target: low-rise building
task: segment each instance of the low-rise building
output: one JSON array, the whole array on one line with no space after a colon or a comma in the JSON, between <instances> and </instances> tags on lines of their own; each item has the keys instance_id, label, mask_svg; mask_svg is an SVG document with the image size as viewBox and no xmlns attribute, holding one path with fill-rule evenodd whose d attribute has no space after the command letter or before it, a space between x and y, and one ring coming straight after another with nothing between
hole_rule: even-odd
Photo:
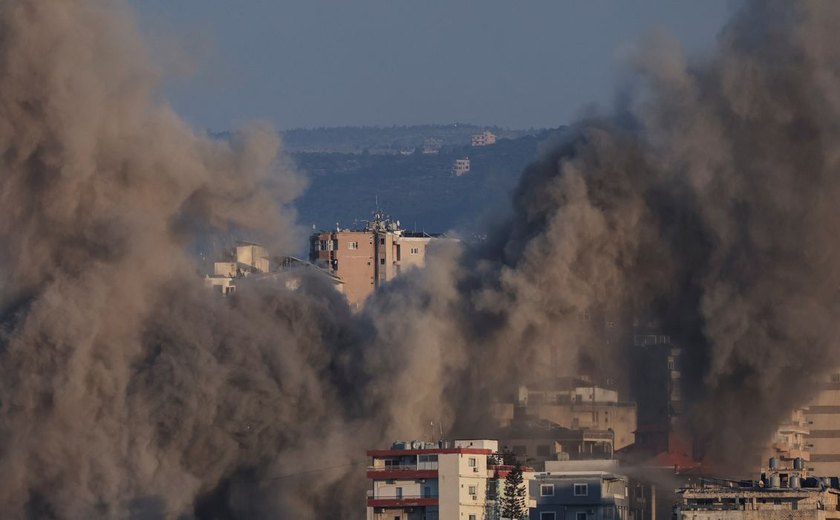
<instances>
[{"instance_id":1,"label":"low-rise building","mask_svg":"<svg viewBox=\"0 0 840 520\"><path fill-rule=\"evenodd\" d=\"M271 257L265 247L251 242L238 242L236 246L226 251L222 260L213 263L213 273L205 276L205 284L227 295L235 292L237 284L246 278L253 280L259 279L265 281L282 279L288 289L296 289L300 283L300 275L307 272L314 272L321 276L325 276L336 288L339 292L343 292L343 282L336 277L306 261L291 256L281 256Z\"/></svg>"},{"instance_id":2,"label":"low-rise building","mask_svg":"<svg viewBox=\"0 0 840 520\"><path fill-rule=\"evenodd\" d=\"M681 501L675 513L676 520L823 520L840 519L838 500L840 492L836 487L838 479L808 477L803 459L795 459L792 467L781 467L777 459L772 458L769 467L758 481L731 481L712 479L702 479L677 491Z\"/></svg>"},{"instance_id":3,"label":"low-rise building","mask_svg":"<svg viewBox=\"0 0 840 520\"><path fill-rule=\"evenodd\" d=\"M471 145L474 147L478 147L492 145L496 143L497 137L496 135L488 130L486 130L478 134L473 134L471 137Z\"/></svg>"},{"instance_id":4,"label":"low-rise building","mask_svg":"<svg viewBox=\"0 0 840 520\"><path fill-rule=\"evenodd\" d=\"M621 400L616 390L597 385L587 379L577 378L559 378L555 381L539 385L521 386L516 401L509 408L499 404L494 407L496 418L500 425L510 424L517 419L523 417L549 421L563 427L575 430L613 431L613 448L618 450L630 445L635 441L637 411L635 403Z\"/></svg>"},{"instance_id":5,"label":"low-rise building","mask_svg":"<svg viewBox=\"0 0 840 520\"><path fill-rule=\"evenodd\" d=\"M529 516L530 520L626 520L630 519L629 508L628 477L616 473L604 471L584 471L564 470L560 467L553 467L547 462L546 472L537 473L529 483L529 494L532 503Z\"/></svg>"},{"instance_id":6,"label":"low-rise building","mask_svg":"<svg viewBox=\"0 0 840 520\"><path fill-rule=\"evenodd\" d=\"M464 158L462 159L456 159L453 164L452 169L452 173L456 176L460 177L470 172L471 167L470 158Z\"/></svg>"},{"instance_id":7,"label":"low-rise building","mask_svg":"<svg viewBox=\"0 0 840 520\"><path fill-rule=\"evenodd\" d=\"M612 459L614 452L614 432L608 430L574 429L566 428L544 420L523 418L515 420L510 426L500 429L498 434L505 452L511 453L521 462L541 469L546 461L573 460Z\"/></svg>"}]
</instances>

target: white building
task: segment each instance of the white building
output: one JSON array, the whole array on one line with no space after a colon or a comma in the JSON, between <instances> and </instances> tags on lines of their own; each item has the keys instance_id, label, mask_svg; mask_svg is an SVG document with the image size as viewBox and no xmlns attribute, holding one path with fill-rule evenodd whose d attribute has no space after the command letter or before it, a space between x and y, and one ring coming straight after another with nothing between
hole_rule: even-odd
<instances>
[{"instance_id":1,"label":"white building","mask_svg":"<svg viewBox=\"0 0 840 520\"><path fill-rule=\"evenodd\" d=\"M456 159L453 164L452 169L452 173L457 176L461 176L466 174L470 171L471 167L469 158L465 158L463 159Z\"/></svg>"},{"instance_id":2,"label":"white building","mask_svg":"<svg viewBox=\"0 0 840 520\"><path fill-rule=\"evenodd\" d=\"M474 147L486 146L495 144L497 139L496 135L489 131L485 131L478 134L473 134L471 137L471 145Z\"/></svg>"},{"instance_id":3,"label":"white building","mask_svg":"<svg viewBox=\"0 0 840 520\"><path fill-rule=\"evenodd\" d=\"M371 450L366 453L372 459L366 475L371 484L367 500L367 520L483 520L490 517L498 496L499 470L505 467L497 465L492 455L498 451L498 442L494 440L459 440L451 443L445 442L434 443L419 441L395 443L389 450Z\"/></svg>"}]
</instances>

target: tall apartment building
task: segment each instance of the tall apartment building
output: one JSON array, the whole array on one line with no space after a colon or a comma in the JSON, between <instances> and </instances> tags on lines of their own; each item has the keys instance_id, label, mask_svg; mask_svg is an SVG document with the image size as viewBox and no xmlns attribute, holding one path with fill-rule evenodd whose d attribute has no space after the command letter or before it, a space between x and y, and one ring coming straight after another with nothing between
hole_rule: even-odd
<instances>
[{"instance_id":1,"label":"tall apartment building","mask_svg":"<svg viewBox=\"0 0 840 520\"><path fill-rule=\"evenodd\" d=\"M401 229L398 221L394 221L378 210L364 230L341 230L320 232L312 235L310 245L310 260L341 280L344 293L352 307L357 310L361 308L369 295L378 287L412 267L422 267L425 263L426 250L431 242L444 236L424 233L411 232Z\"/></svg>"},{"instance_id":2,"label":"tall apartment building","mask_svg":"<svg viewBox=\"0 0 840 520\"><path fill-rule=\"evenodd\" d=\"M810 455L809 469L815 474L823 476L840 476L840 373L834 373L822 384L820 392L809 404L805 412L809 431L806 437L806 441Z\"/></svg>"},{"instance_id":3,"label":"tall apartment building","mask_svg":"<svg viewBox=\"0 0 840 520\"><path fill-rule=\"evenodd\" d=\"M498 489L498 466L494 465L491 456L498 451L498 442L493 440L458 440L450 444L445 442L433 443L419 441L409 442L397 442L389 450L371 450L366 453L372 459L366 475L371 484L367 499L367 520L483 520L494 513L494 498Z\"/></svg>"}]
</instances>

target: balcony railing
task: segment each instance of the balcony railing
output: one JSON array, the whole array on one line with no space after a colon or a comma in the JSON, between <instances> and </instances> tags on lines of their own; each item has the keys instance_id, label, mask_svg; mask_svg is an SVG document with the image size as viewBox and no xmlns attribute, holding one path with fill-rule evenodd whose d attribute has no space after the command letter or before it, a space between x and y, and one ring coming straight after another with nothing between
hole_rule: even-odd
<instances>
[{"instance_id":1,"label":"balcony railing","mask_svg":"<svg viewBox=\"0 0 840 520\"><path fill-rule=\"evenodd\" d=\"M426 463L424 464L398 465L376 466L368 466L367 471L429 471L433 471L438 469L437 463Z\"/></svg>"},{"instance_id":2,"label":"balcony railing","mask_svg":"<svg viewBox=\"0 0 840 520\"><path fill-rule=\"evenodd\" d=\"M436 494L428 494L414 495L404 494L397 496L385 496L381 495L377 496L371 496L369 493L368 498L372 499L381 500L406 500L429 499L436 499L440 496Z\"/></svg>"}]
</instances>

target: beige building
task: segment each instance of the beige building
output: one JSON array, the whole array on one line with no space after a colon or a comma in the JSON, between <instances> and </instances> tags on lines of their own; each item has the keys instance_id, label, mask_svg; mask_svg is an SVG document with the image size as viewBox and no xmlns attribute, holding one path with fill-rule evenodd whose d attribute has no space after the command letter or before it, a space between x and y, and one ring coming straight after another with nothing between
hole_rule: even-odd
<instances>
[{"instance_id":1,"label":"beige building","mask_svg":"<svg viewBox=\"0 0 840 520\"><path fill-rule=\"evenodd\" d=\"M337 278L317 268L312 264L293 257L285 256L271 258L267 250L261 245L249 242L238 242L236 246L226 251L224 260L213 262L213 273L205 276L205 284L226 295L232 294L236 289L237 282L241 281L246 278L252 279L281 281L289 289L298 289L303 271L316 272L322 276L327 276L339 292L343 292L343 282Z\"/></svg>"},{"instance_id":2,"label":"beige building","mask_svg":"<svg viewBox=\"0 0 840 520\"><path fill-rule=\"evenodd\" d=\"M458 440L451 443L443 441L436 443L418 441L394 443L389 450L371 450L366 453L371 460L367 475L370 485L367 500L367 520L486 520L494 509L500 467L492 455L498 451L498 442L493 440Z\"/></svg>"},{"instance_id":3,"label":"beige building","mask_svg":"<svg viewBox=\"0 0 840 520\"><path fill-rule=\"evenodd\" d=\"M470 158L464 158L462 159L456 159L453 164L452 169L452 173L456 176L460 177L470 172L471 167Z\"/></svg>"},{"instance_id":4,"label":"beige building","mask_svg":"<svg viewBox=\"0 0 840 520\"><path fill-rule=\"evenodd\" d=\"M369 231L358 231L342 230L338 231L318 233L312 236L310 252L310 260L318 266L324 268L342 281L343 291L352 307L356 309L360 308L364 301L375 288L375 248L374 243L375 237Z\"/></svg>"},{"instance_id":5,"label":"beige building","mask_svg":"<svg viewBox=\"0 0 840 520\"><path fill-rule=\"evenodd\" d=\"M497 136L488 130L478 134L473 134L471 137L471 146L476 147L487 146L495 144L497 139Z\"/></svg>"},{"instance_id":6,"label":"beige building","mask_svg":"<svg viewBox=\"0 0 840 520\"><path fill-rule=\"evenodd\" d=\"M312 235L310 252L310 261L325 269L342 281L343 291L352 307L356 310L360 309L370 294L378 287L411 268L424 266L427 249L433 240L445 238L443 236L412 232L401 229L398 221L393 221L377 210L372 221L362 231L340 230L317 233Z\"/></svg>"},{"instance_id":7,"label":"beige building","mask_svg":"<svg viewBox=\"0 0 840 520\"><path fill-rule=\"evenodd\" d=\"M838 498L840 491L824 480L808 477L803 461L797 460L793 467L777 465L779 461L771 460L770 466L758 482L742 481L702 480L678 491L680 502L675 516L677 520L823 520L840 519L838 508Z\"/></svg>"},{"instance_id":8,"label":"beige building","mask_svg":"<svg viewBox=\"0 0 840 520\"><path fill-rule=\"evenodd\" d=\"M783 465L792 464L795 459L800 459L806 462L810 461L810 454L807 448L807 440L809 433L809 427L805 408L799 408L792 411L786 419L781 423L773 434L769 444L765 449L761 460L765 461L772 457L780 460Z\"/></svg>"},{"instance_id":9,"label":"beige building","mask_svg":"<svg viewBox=\"0 0 840 520\"><path fill-rule=\"evenodd\" d=\"M809 470L814 474L821 476L840 476L840 373L833 373L823 385L819 393L809 404L805 412L809 430L806 440L810 454Z\"/></svg>"},{"instance_id":10,"label":"beige building","mask_svg":"<svg viewBox=\"0 0 840 520\"><path fill-rule=\"evenodd\" d=\"M514 416L520 416L546 420L568 429L586 429L598 431L612 431L614 435L614 449L618 450L634 443L637 426L636 403L620 401L617 391L595 385L584 379L570 378L563 378L548 386L520 386L517 402L509 406L495 405L496 419L501 425L510 424Z\"/></svg>"}]
</instances>

